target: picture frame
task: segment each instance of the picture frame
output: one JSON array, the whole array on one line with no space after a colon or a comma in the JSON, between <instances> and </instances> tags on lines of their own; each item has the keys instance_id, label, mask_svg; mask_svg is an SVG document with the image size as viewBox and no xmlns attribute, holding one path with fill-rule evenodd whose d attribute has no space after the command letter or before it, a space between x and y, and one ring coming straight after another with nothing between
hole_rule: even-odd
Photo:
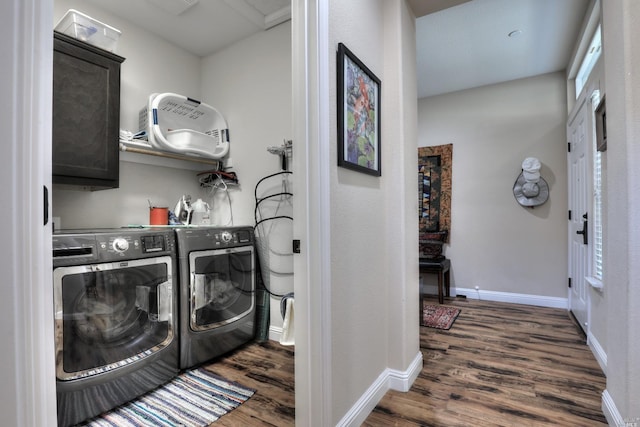
<instances>
[{"instance_id":1,"label":"picture frame","mask_svg":"<svg viewBox=\"0 0 640 427\"><path fill-rule=\"evenodd\" d=\"M381 176L381 110L381 80L343 44L339 42L337 54L337 85L338 147L338 166L375 176Z\"/></svg>"}]
</instances>

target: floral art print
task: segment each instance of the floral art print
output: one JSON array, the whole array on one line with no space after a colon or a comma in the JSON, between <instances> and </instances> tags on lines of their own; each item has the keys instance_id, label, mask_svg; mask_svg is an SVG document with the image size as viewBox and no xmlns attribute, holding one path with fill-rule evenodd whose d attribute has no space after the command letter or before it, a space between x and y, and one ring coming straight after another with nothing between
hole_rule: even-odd
<instances>
[{"instance_id":1,"label":"floral art print","mask_svg":"<svg viewBox=\"0 0 640 427\"><path fill-rule=\"evenodd\" d=\"M340 44L338 53L340 70L338 78L339 104L339 152L338 165L370 174L380 176L380 82L344 45Z\"/></svg>"}]
</instances>

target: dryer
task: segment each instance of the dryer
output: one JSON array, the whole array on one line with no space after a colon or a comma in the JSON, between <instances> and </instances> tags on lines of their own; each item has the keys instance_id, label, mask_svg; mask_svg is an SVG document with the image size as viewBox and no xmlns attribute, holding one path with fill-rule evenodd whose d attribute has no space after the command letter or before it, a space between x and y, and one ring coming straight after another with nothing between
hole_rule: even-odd
<instances>
[{"instance_id":1,"label":"dryer","mask_svg":"<svg viewBox=\"0 0 640 427\"><path fill-rule=\"evenodd\" d=\"M73 425L111 409L149 391L170 380L178 374L177 299L177 265L175 253L175 236L173 231L165 229L135 230L131 229L67 231L53 234L53 282L54 292L57 407L58 427Z\"/></svg>"},{"instance_id":2,"label":"dryer","mask_svg":"<svg viewBox=\"0 0 640 427\"><path fill-rule=\"evenodd\" d=\"M210 360L247 342L254 338L256 302L255 294L256 280L256 268L253 227L213 227L209 228L197 227L176 228L176 235L180 282L179 315L180 347L180 369L186 369Z\"/></svg>"}]
</instances>

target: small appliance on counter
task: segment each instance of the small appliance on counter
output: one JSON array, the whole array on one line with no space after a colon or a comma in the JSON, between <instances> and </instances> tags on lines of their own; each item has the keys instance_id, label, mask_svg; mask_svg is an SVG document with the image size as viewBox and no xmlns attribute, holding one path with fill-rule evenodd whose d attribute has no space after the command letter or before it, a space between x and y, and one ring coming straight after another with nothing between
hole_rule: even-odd
<instances>
[{"instance_id":1,"label":"small appliance on counter","mask_svg":"<svg viewBox=\"0 0 640 427\"><path fill-rule=\"evenodd\" d=\"M174 218L173 222L169 221L171 225L211 225L211 210L208 203L199 198L194 202L191 201L192 199L190 195L183 195L178 201L175 207L174 214Z\"/></svg>"},{"instance_id":2,"label":"small appliance on counter","mask_svg":"<svg viewBox=\"0 0 640 427\"><path fill-rule=\"evenodd\" d=\"M192 205L192 212L191 225L211 225L211 212L209 204L205 202L201 199L197 199Z\"/></svg>"},{"instance_id":3,"label":"small appliance on counter","mask_svg":"<svg viewBox=\"0 0 640 427\"><path fill-rule=\"evenodd\" d=\"M193 210L191 203L191 195L183 195L178 201L176 205L174 210L174 214L179 224L173 224L176 225L189 225L191 222L191 217Z\"/></svg>"}]
</instances>

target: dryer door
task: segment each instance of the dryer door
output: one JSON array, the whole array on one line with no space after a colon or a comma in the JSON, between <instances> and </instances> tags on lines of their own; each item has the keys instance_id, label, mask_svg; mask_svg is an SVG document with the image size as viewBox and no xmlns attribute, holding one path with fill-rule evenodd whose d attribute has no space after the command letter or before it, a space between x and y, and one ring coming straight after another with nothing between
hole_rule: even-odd
<instances>
[{"instance_id":1,"label":"dryer door","mask_svg":"<svg viewBox=\"0 0 640 427\"><path fill-rule=\"evenodd\" d=\"M207 330L233 322L245 316L254 309L255 271L254 250L252 246L194 252L189 255L189 262L191 274L189 294L190 298L190 330L199 331Z\"/></svg>"},{"instance_id":2,"label":"dryer door","mask_svg":"<svg viewBox=\"0 0 640 427\"><path fill-rule=\"evenodd\" d=\"M140 360L169 345L174 336L174 326L171 258L167 256L133 261L56 268L53 273L54 279L56 369L58 380L71 380L100 374Z\"/></svg>"}]
</instances>

